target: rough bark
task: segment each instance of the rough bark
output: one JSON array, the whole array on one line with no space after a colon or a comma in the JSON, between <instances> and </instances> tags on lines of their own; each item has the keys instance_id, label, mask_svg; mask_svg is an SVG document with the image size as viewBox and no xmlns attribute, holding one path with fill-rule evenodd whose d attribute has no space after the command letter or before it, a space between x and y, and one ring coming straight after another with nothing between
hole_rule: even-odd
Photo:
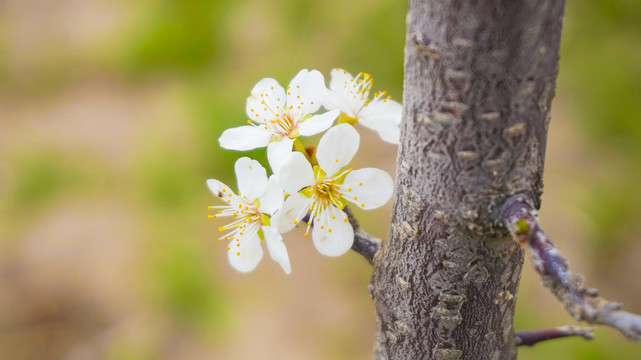
<instances>
[{"instance_id":1,"label":"rough bark","mask_svg":"<svg viewBox=\"0 0 641 360\"><path fill-rule=\"evenodd\" d=\"M408 13L401 141L399 146L395 203L389 239L383 242L374 259L374 275L371 289L377 312L378 324L375 359L514 359L516 342L513 326L514 303L523 261L523 253L502 224L500 213L504 202L514 194L523 194L539 207L548 123L558 67L559 47L564 1L488 0L484 1L442 0L410 0Z\"/></svg>"}]
</instances>

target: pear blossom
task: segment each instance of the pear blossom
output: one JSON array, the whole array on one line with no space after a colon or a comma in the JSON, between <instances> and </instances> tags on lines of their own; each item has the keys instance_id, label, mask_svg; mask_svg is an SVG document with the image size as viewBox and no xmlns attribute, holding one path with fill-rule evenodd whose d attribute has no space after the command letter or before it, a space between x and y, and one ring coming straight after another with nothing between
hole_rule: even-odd
<instances>
[{"instance_id":1,"label":"pear blossom","mask_svg":"<svg viewBox=\"0 0 641 360\"><path fill-rule=\"evenodd\" d=\"M402 107L398 102L391 100L391 96L386 96L387 91L376 92L370 100L370 93L373 82L372 75L360 72L356 77L352 77L348 72L339 68L331 70L331 77L329 91L325 94L324 107L330 110L338 109L342 112L338 121L353 124L357 122L377 132L384 141L398 145L400 132L399 127L401 119Z\"/></svg>"},{"instance_id":2,"label":"pear blossom","mask_svg":"<svg viewBox=\"0 0 641 360\"><path fill-rule=\"evenodd\" d=\"M316 70L309 71L303 68L292 80L286 90L280 86L277 81L271 78L265 78L259 81L251 91L246 103L247 121L248 125L225 130L219 139L220 146L232 150L249 150L267 146L267 152L268 160L273 171L277 174L283 161L292 150L293 143L297 137L314 135L329 129L341 111L333 110L317 115L313 115L321 106L323 94L327 91L323 75Z\"/></svg>"},{"instance_id":3,"label":"pear blossom","mask_svg":"<svg viewBox=\"0 0 641 360\"><path fill-rule=\"evenodd\" d=\"M393 182L389 174L380 169L368 168L357 170L348 169L340 171L351 161L358 148L360 139L358 132L349 124L340 124L328 130L320 140L315 154L319 164L313 167L301 152L292 152L283 164L279 178L283 189L289 194L280 210L275 213L272 219L279 232L284 233L290 231L309 213L305 237L309 236L310 228L313 224L312 237L314 245L321 254L329 256L340 256L351 248L354 236L353 229L343 209L348 201L363 209L371 209L379 207L386 203L392 195Z\"/></svg>"},{"instance_id":4,"label":"pear blossom","mask_svg":"<svg viewBox=\"0 0 641 360\"><path fill-rule=\"evenodd\" d=\"M235 170L238 184L239 194L235 194L227 185L215 179L206 180L208 187L214 194L223 200L226 204L221 206L209 206L208 209L217 212L208 216L211 220L222 217L231 217L233 221L219 228L220 232L225 232L217 241L230 240L227 247L229 261L234 268L241 272L249 272L255 268L263 256L263 252L260 242L264 239L272 259L279 263L287 275L292 271L287 251L280 234L270 223L270 216L283 204L284 194L276 176L271 176L268 180L266 171L258 162L247 157L242 157L235 162Z\"/></svg>"}]
</instances>

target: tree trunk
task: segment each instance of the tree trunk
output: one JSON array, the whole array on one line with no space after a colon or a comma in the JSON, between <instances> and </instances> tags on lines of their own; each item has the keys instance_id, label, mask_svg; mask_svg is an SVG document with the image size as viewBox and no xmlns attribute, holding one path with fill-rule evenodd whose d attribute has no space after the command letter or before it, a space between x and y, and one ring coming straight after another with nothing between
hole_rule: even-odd
<instances>
[{"instance_id":1,"label":"tree trunk","mask_svg":"<svg viewBox=\"0 0 641 360\"><path fill-rule=\"evenodd\" d=\"M378 318L377 343L374 355L378 359L515 359L516 353L513 320L515 298L522 268L523 253L501 223L500 214L506 198L523 193L539 207L548 123L558 68L559 47L564 1L496 0L474 1L452 0L410 0L408 12L402 126L398 156L395 204L390 234L376 255L372 291Z\"/></svg>"}]
</instances>

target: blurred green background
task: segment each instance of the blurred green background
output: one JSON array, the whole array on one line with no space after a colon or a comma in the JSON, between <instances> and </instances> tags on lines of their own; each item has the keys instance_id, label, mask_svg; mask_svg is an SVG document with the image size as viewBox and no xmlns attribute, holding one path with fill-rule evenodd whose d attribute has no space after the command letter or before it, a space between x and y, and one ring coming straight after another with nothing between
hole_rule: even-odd
<instances>
[{"instance_id":1,"label":"blurred green background","mask_svg":"<svg viewBox=\"0 0 641 360\"><path fill-rule=\"evenodd\" d=\"M398 100L402 89L405 2L375 0L309 2L293 0L259 1L151 0L5 0L0 3L0 359L370 359L376 318L367 290L371 269L359 255L350 253L338 259L322 257L295 231L286 238L294 273L287 277L267 255L253 274L238 274L228 265L224 246L215 242L218 224L206 220L206 205L216 204L204 180L215 177L235 187L232 163L243 154L219 149L217 139L225 128L243 124L245 99L256 81L269 75L285 85L300 68L316 68L326 74L335 66L374 74L376 90L387 90ZM546 163L542 220L547 230L568 256L573 269L586 275L591 286L600 288L606 297L624 302L630 311L641 312L641 240L641 120L641 4L636 0L600 2L568 1L558 93L554 103ZM519 350L520 359L631 359L639 355L640 348L609 329L598 329L596 341L559 340ZM540 284L529 264L525 269L517 305L516 329L529 329L574 323ZM363 130L363 146L353 166L378 166L393 173L396 150ZM369 231L384 238L390 205L380 210L357 215ZM249 155L264 162L264 153L256 150Z\"/></svg>"}]
</instances>

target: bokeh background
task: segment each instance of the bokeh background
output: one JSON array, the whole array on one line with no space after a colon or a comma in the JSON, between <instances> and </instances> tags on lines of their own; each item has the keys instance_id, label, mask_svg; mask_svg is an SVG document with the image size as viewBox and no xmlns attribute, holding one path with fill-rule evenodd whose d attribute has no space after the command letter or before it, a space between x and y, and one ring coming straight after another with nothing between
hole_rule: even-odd
<instances>
[{"instance_id":1,"label":"bokeh background","mask_svg":"<svg viewBox=\"0 0 641 360\"><path fill-rule=\"evenodd\" d=\"M350 253L338 259L321 257L298 231L286 237L294 272L287 277L267 255L253 274L238 274L227 263L225 246L216 242L218 223L206 220L206 206L216 204L204 181L216 177L234 187L233 162L243 154L220 149L216 140L225 128L243 124L246 95L257 80L270 75L285 85L300 68L316 68L327 74L335 66L374 74L376 90L386 90L400 100L402 88L405 3L397 1L200 0L0 0L0 359L127 359L370 359L374 339L375 315L367 290L371 269L359 255ZM563 36L561 68L550 130L541 218L548 232L568 256L573 270L583 273L608 298L624 302L628 310L641 313L641 2L635 0L589 1L569 0ZM598 328L596 341L558 340L519 350L520 359L638 359L641 349L611 329ZM552 296L542 289L528 262L518 296L516 329L529 329L574 323ZM377 166L393 172L396 150L363 129L363 146L353 166ZM386 236L389 207L357 215L371 234ZM255 150L248 155L264 161L264 152Z\"/></svg>"}]
</instances>

